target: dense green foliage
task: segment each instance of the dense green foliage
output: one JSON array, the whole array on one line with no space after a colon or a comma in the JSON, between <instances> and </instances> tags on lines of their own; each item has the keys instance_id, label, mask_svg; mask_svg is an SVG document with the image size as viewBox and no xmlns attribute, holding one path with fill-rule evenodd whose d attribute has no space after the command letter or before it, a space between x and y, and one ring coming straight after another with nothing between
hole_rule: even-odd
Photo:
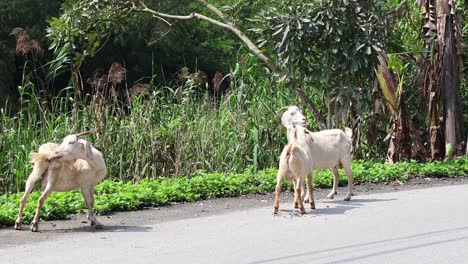
<instances>
[{"instance_id":1,"label":"dense green foliage","mask_svg":"<svg viewBox=\"0 0 468 264\"><path fill-rule=\"evenodd\" d=\"M383 38L385 33L384 26L383 5L381 1L318 1L319 4L301 1L273 1L273 5L259 13L254 20L258 26L251 30L261 35L259 47L267 47L279 55L281 65L292 71L298 70L318 86L318 84L330 81L335 86L343 86L339 81L350 80L348 75L369 74L369 70L377 63L376 54L384 48ZM335 75L330 79L330 74Z\"/></svg>"},{"instance_id":2,"label":"dense green foliage","mask_svg":"<svg viewBox=\"0 0 468 264\"><path fill-rule=\"evenodd\" d=\"M160 178L153 180L141 180L136 183L111 180L106 180L97 186L95 198L95 210L101 214L111 211L123 211L141 209L146 207L166 205L170 202L180 202L222 197L230 197L248 194L273 192L276 184L276 169L270 169L253 173L251 169L239 174L234 173L230 174L208 173L198 170L192 177L168 178ZM459 176L468 174L468 158L461 158L426 164L411 162L406 162L395 164L388 164L364 162L357 162L352 165L356 183L363 183L367 182L378 183L388 182L396 180L405 181L414 176L435 177ZM63 219L86 208L83 198L78 191L64 193L53 193L44 206L41 217L45 220ZM22 193L0 195L0 225L13 225L18 211L19 201ZM329 188L332 183L331 171L322 171L314 172L314 182L316 188ZM41 193L33 191L25 208L24 221L28 223L32 219L37 200ZM346 183L345 173L341 172L340 183ZM291 189L291 183L285 182L282 189Z\"/></svg>"}]
</instances>

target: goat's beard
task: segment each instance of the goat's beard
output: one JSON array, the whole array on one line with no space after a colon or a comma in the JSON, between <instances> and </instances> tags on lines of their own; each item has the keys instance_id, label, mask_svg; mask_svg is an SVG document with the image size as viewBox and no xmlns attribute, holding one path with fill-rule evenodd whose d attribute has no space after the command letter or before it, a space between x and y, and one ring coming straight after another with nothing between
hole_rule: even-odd
<instances>
[{"instance_id":1,"label":"goat's beard","mask_svg":"<svg viewBox=\"0 0 468 264\"><path fill-rule=\"evenodd\" d=\"M292 126L299 126L306 127L306 122L296 122L292 124L294 125Z\"/></svg>"}]
</instances>

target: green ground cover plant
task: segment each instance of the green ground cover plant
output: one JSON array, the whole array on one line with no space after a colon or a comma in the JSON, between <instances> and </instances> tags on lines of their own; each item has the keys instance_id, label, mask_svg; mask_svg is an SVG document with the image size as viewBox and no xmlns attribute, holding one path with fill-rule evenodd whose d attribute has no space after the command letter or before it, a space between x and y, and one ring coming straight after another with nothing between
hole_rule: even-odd
<instances>
[{"instance_id":1,"label":"green ground cover plant","mask_svg":"<svg viewBox=\"0 0 468 264\"><path fill-rule=\"evenodd\" d=\"M276 169L268 169L255 172L251 168L242 173L209 173L202 171L198 171L190 177L169 178L163 177L152 180L148 179L143 179L137 182L124 182L116 179L106 180L97 186L95 197L95 209L97 213L104 214L113 211L127 211L166 205L170 202L188 202L197 200L224 197L232 197L249 194L260 194L273 192L276 184ZM359 161L353 163L353 170L356 184L365 183L382 183L398 180L404 182L413 177L456 177L468 175L468 158L457 158L431 163L404 162L395 164L376 163ZM79 190L65 193L53 193L46 202L41 215L42 220L50 220L65 219L70 215L87 209ZM23 193L8 193L0 196L0 225L13 226L18 212L19 200ZM332 173L328 170L319 170L314 173L314 184L316 188L329 188L332 183ZM24 217L25 223L31 221L37 201L40 195L40 191L34 191L31 195L26 206ZM347 184L344 172L340 170L340 184ZM291 189L293 185L289 182L283 182L283 190Z\"/></svg>"}]
</instances>

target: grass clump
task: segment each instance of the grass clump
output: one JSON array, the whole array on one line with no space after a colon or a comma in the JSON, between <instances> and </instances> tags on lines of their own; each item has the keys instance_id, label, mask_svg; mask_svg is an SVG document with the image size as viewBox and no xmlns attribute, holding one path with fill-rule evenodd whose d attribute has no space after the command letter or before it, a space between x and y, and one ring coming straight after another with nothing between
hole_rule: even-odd
<instances>
[{"instance_id":1,"label":"grass clump","mask_svg":"<svg viewBox=\"0 0 468 264\"><path fill-rule=\"evenodd\" d=\"M286 136L277 120L276 111L285 105L295 104L294 98L289 91L275 82L273 77L256 80L250 76L261 74L250 69L238 65L232 74L233 81L230 86L230 91L217 98L189 82L175 83L172 88L151 85L147 95L135 96L128 105L123 106L120 101L108 98L103 100L96 91L81 95L79 101L69 87L58 94L43 97L35 91L39 88L31 84L20 88L20 96L17 112L10 113L8 104L0 107L0 181L0 194L11 192L19 192L24 189L24 182L32 168L28 163L29 154L36 151L41 144L48 142L60 142L66 135L92 129L94 134L87 138L97 148L102 150L108 167L108 177L118 181L138 181L142 179L152 179L163 176L168 177L188 176L199 170L211 172L238 173L251 166L258 170L275 166L282 147L286 142Z\"/></svg>"}]
</instances>

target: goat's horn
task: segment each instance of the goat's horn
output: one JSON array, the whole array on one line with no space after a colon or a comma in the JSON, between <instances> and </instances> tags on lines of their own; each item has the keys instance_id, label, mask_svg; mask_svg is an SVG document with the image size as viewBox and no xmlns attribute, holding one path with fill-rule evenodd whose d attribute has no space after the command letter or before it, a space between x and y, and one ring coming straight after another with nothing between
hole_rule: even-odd
<instances>
[{"instance_id":1,"label":"goat's horn","mask_svg":"<svg viewBox=\"0 0 468 264\"><path fill-rule=\"evenodd\" d=\"M277 111L280 112L281 112L288 109L290 106L286 106L282 107L282 108Z\"/></svg>"},{"instance_id":2,"label":"goat's horn","mask_svg":"<svg viewBox=\"0 0 468 264\"><path fill-rule=\"evenodd\" d=\"M285 106L283 107L277 111L277 115L278 117L282 115L290 106Z\"/></svg>"},{"instance_id":3,"label":"goat's horn","mask_svg":"<svg viewBox=\"0 0 468 264\"><path fill-rule=\"evenodd\" d=\"M93 131L87 131L83 132L80 133L74 135L78 136L77 137L89 135L93 133Z\"/></svg>"}]
</instances>

